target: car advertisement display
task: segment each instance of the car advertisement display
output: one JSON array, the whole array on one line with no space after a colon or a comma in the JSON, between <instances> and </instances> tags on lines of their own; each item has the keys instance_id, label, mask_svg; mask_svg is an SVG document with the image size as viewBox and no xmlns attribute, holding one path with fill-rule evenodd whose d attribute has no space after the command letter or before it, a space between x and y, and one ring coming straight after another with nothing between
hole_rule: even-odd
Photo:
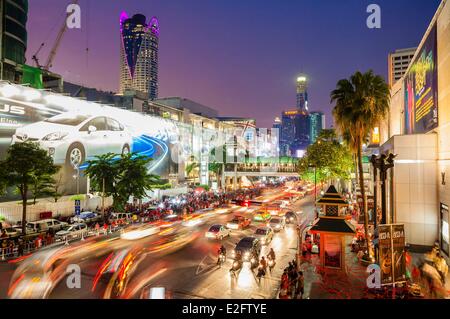
<instances>
[{"instance_id":1,"label":"car advertisement display","mask_svg":"<svg viewBox=\"0 0 450 319\"><path fill-rule=\"evenodd\" d=\"M174 160L178 157L171 154L179 152L185 156L192 151L192 141L186 127L177 125L172 121L156 117L60 95L2 82L0 86L0 158L4 158L8 147L12 144L29 141L37 143L50 154L56 164L63 168L59 171L64 175L63 180L67 194L74 191L76 175L80 178L80 192L86 192L86 180L83 176L83 171L86 167L86 161L99 155L107 153L124 154L131 152L153 158L148 170L159 175L163 178L167 178L169 174L178 174L178 166ZM182 148L177 147L182 142Z\"/></svg>"},{"instance_id":2,"label":"car advertisement display","mask_svg":"<svg viewBox=\"0 0 450 319\"><path fill-rule=\"evenodd\" d=\"M412 61L409 71L405 76L404 86L405 96L405 134L425 133L437 127L438 123L437 68L437 39L436 26L434 26L428 36L422 47L420 48L418 56Z\"/></svg>"},{"instance_id":3,"label":"car advertisement display","mask_svg":"<svg viewBox=\"0 0 450 319\"><path fill-rule=\"evenodd\" d=\"M392 225L392 234L393 256L393 268L394 282L399 283L397 282L402 282L406 281L406 263L404 251L405 245L405 240L404 225L399 224L397 225Z\"/></svg>"},{"instance_id":4,"label":"car advertisement display","mask_svg":"<svg viewBox=\"0 0 450 319\"><path fill-rule=\"evenodd\" d=\"M387 224L385 225L380 225L378 229L379 235L379 260L381 271L381 285L387 285L406 281L406 263L404 251L405 245L405 239L404 224Z\"/></svg>"},{"instance_id":5,"label":"car advertisement display","mask_svg":"<svg viewBox=\"0 0 450 319\"><path fill-rule=\"evenodd\" d=\"M388 284L392 284L393 280L392 265L392 250L391 233L391 229L390 225L379 225L378 229L379 235L379 262L381 270L381 284L384 285Z\"/></svg>"}]
</instances>

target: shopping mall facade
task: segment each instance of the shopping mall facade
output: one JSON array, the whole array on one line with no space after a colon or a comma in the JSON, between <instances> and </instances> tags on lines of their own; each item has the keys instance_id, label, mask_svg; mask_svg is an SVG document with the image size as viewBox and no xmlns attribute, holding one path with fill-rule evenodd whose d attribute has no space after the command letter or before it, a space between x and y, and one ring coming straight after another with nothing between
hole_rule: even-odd
<instances>
[{"instance_id":1,"label":"shopping mall facade","mask_svg":"<svg viewBox=\"0 0 450 319\"><path fill-rule=\"evenodd\" d=\"M276 157L278 153L278 135L275 131L258 129L253 127L247 129L255 130L254 134L250 134L240 126L229 122L223 122L215 118L209 118L184 109L170 108L175 113L168 117L163 117L92 102L55 93L0 81L0 160L5 157L7 149L11 144L29 141L36 142L52 156L55 164L61 166L66 194L73 194L77 188L82 193L89 193L89 181L83 174L87 160L109 152L117 154L133 152L153 159L149 168L152 173L157 174L170 183L173 189L181 188L186 189L188 175L185 168L195 161L197 169L196 183L217 187L217 176L210 172L209 163L244 163L247 158ZM173 118L176 112L181 112L183 120ZM216 179L214 184L212 176Z\"/></svg>"},{"instance_id":2,"label":"shopping mall facade","mask_svg":"<svg viewBox=\"0 0 450 319\"><path fill-rule=\"evenodd\" d=\"M439 7L419 45L404 77L391 87L391 102L389 115L385 122L380 125L380 142L379 153L396 153L395 167L388 173L387 202L388 221L405 224L406 240L411 245L427 247L438 241L444 256L449 257L449 217L450 195L450 1L444 0Z\"/></svg>"}]
</instances>

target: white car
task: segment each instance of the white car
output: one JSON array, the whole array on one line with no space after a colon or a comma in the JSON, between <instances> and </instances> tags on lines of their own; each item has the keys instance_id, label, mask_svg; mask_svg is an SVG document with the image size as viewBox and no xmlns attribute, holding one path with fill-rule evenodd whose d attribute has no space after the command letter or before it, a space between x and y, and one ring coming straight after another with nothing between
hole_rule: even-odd
<instances>
[{"instance_id":1,"label":"white car","mask_svg":"<svg viewBox=\"0 0 450 319\"><path fill-rule=\"evenodd\" d=\"M107 116L96 116L67 112L17 129L12 138L12 144L29 141L36 142L52 156L54 163L59 165L64 164L69 165L74 168L79 167L88 158L106 153L125 154L131 152L132 139L131 135L126 131L125 127L116 120Z\"/></svg>"},{"instance_id":2,"label":"white car","mask_svg":"<svg viewBox=\"0 0 450 319\"><path fill-rule=\"evenodd\" d=\"M253 236L258 239L259 239L262 245L267 245L272 241L274 233L272 229L269 227L260 227L262 228L257 228Z\"/></svg>"},{"instance_id":3,"label":"white car","mask_svg":"<svg viewBox=\"0 0 450 319\"><path fill-rule=\"evenodd\" d=\"M272 218L268 224L273 230L273 231L277 232L280 231L285 228L285 221L284 217L279 217L275 218Z\"/></svg>"},{"instance_id":4,"label":"white car","mask_svg":"<svg viewBox=\"0 0 450 319\"><path fill-rule=\"evenodd\" d=\"M205 234L205 237L208 238L217 239L221 240L226 237L229 237L231 233L231 230L225 226L224 225L216 224L217 225L212 225L209 229Z\"/></svg>"},{"instance_id":5,"label":"white car","mask_svg":"<svg viewBox=\"0 0 450 319\"><path fill-rule=\"evenodd\" d=\"M75 216L72 218L73 222L81 223L85 223L90 224L88 223L98 222L102 220L102 216L100 214L92 212L81 212L79 215Z\"/></svg>"},{"instance_id":6,"label":"white car","mask_svg":"<svg viewBox=\"0 0 450 319\"><path fill-rule=\"evenodd\" d=\"M85 236L88 228L86 224L82 223L78 223L76 224L70 225L65 227L61 230L59 231L55 234L57 238L61 238L65 239L66 237L69 239L77 238L81 238L83 232Z\"/></svg>"}]
</instances>

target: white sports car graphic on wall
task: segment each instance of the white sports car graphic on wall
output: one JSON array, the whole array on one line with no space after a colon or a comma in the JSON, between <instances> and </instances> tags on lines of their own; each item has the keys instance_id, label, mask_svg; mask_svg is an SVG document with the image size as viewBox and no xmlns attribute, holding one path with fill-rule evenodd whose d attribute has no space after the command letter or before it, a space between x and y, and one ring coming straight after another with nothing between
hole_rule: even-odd
<instances>
[{"instance_id":1,"label":"white sports car graphic on wall","mask_svg":"<svg viewBox=\"0 0 450 319\"><path fill-rule=\"evenodd\" d=\"M40 122L34 123L17 129L12 138L12 144L19 143L27 141L36 142L52 156L55 164L61 165L66 164L74 168L78 167L88 158L99 155L108 153L125 154L131 152L132 140L132 136L120 122L108 116L95 116L76 113L63 113Z\"/></svg>"}]
</instances>

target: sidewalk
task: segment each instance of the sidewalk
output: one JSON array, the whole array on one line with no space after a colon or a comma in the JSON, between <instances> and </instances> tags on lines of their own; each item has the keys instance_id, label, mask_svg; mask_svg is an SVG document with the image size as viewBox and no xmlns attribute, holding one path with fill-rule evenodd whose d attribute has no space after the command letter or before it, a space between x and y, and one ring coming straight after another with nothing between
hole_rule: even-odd
<instances>
[{"instance_id":1,"label":"sidewalk","mask_svg":"<svg viewBox=\"0 0 450 319\"><path fill-rule=\"evenodd\" d=\"M374 299L375 295L368 293L366 283L367 276L366 271L366 266L360 264L357 259L355 253L352 253L349 246L350 241L349 239L346 246L345 257L346 267L347 273L330 270L323 271L320 266L319 254L313 254L309 257L301 258L300 270L304 272L304 294L303 299ZM423 254L411 253L413 264L417 265ZM450 273L446 281L446 289L450 294Z\"/></svg>"},{"instance_id":2,"label":"sidewalk","mask_svg":"<svg viewBox=\"0 0 450 319\"><path fill-rule=\"evenodd\" d=\"M347 244L345 250L345 265L347 273L341 271L327 270L323 270L320 266L320 259L318 254L313 254L306 257L301 257L300 269L304 275L304 294L303 299L356 299L369 298L365 292L366 284L366 267L358 263L355 253L350 252L350 248Z\"/></svg>"}]
</instances>

